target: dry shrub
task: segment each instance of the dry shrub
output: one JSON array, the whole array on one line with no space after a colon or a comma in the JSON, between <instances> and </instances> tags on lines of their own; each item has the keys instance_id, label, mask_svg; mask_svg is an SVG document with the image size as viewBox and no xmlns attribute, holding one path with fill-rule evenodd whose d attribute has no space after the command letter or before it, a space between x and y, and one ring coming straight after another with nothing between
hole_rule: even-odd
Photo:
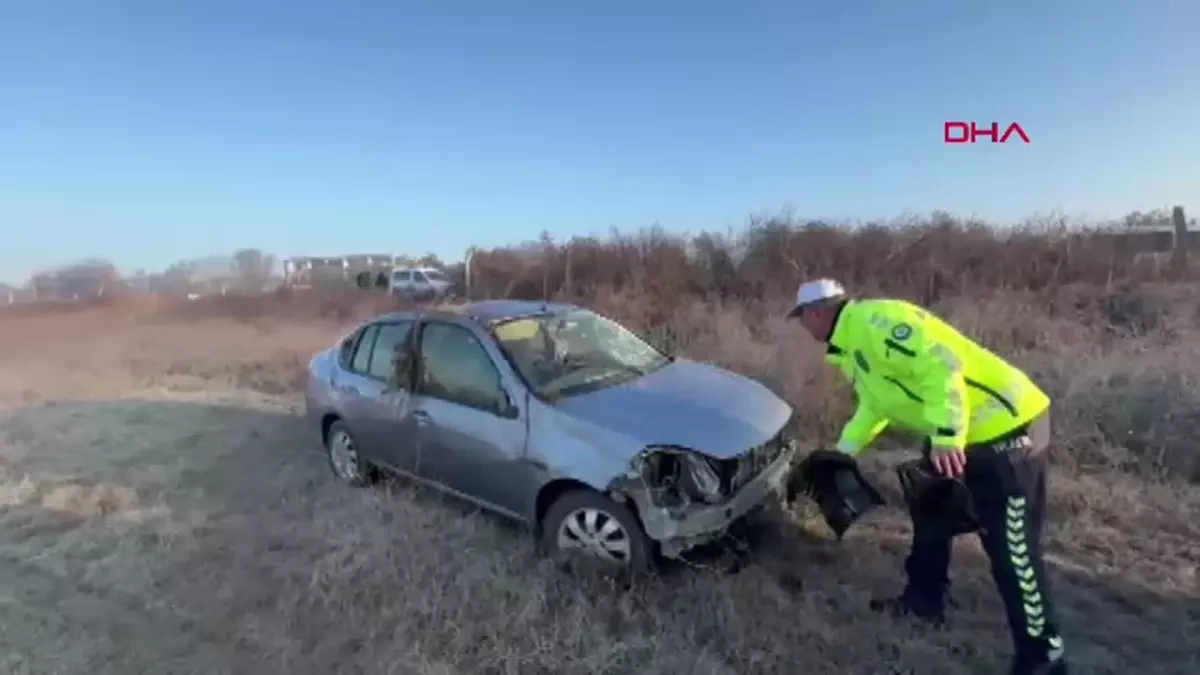
<instances>
[{"instance_id":1,"label":"dry shrub","mask_svg":"<svg viewBox=\"0 0 1200 675\"><path fill-rule=\"evenodd\" d=\"M852 398L821 364L816 347L779 318L798 281L833 275L861 294L882 294L923 302L979 341L1028 370L1054 396L1061 448L1054 454L1078 469L1113 468L1147 475L1197 479L1200 454L1194 449L1200 433L1192 384L1200 372L1200 362L1178 356L1200 324L1191 283L1165 283L1128 240L1087 230L1068 230L1063 223L1035 224L1007 231L938 215L927 221L851 228L776 219L756 222L738 237L703 233L692 238L652 228L633 235L575 239L560 245L550 241L478 252L471 261L471 297L557 298L577 301L620 320L661 346L754 376L798 405L801 423L815 443L826 442L852 409Z\"/></svg>"},{"instance_id":2,"label":"dry shrub","mask_svg":"<svg viewBox=\"0 0 1200 675\"><path fill-rule=\"evenodd\" d=\"M1071 463L1107 469L1116 469L1156 478L1178 477L1193 482L1200 482L1200 390L1195 364L1190 372L1179 368L1185 364L1168 359L1151 357L1124 362L1113 359L1075 373L1063 407L1065 427L1073 432L1069 456Z\"/></svg>"},{"instance_id":3,"label":"dry shrub","mask_svg":"<svg viewBox=\"0 0 1200 675\"><path fill-rule=\"evenodd\" d=\"M793 290L796 279L829 274L868 292L878 291L931 303L947 296L972 294L982 289L1053 290L1072 283L1106 287L1119 280L1145 280L1160 269L1139 264L1139 250L1121 238L1085 229L1069 229L1063 221L1034 223L1003 231L983 223L936 215L929 220L859 226L842 226L777 218L754 222L736 237L707 233L689 237L651 228L634 235L613 235L607 240L579 237L558 245L550 241L478 252L471 261L471 294L480 297L550 297L561 293L587 298L601 289L627 290L653 296L716 296L727 299L778 298Z\"/></svg>"},{"instance_id":4,"label":"dry shrub","mask_svg":"<svg viewBox=\"0 0 1200 675\"><path fill-rule=\"evenodd\" d=\"M800 424L813 445L829 442L854 405L850 393L822 364L820 350L781 317L798 280L823 275L838 277L859 294L887 294L924 303L979 341L1026 369L1056 398L1055 416L1061 442L1055 457L1077 469L1117 469L1146 475L1196 479L1200 464L1194 386L1200 370L1186 346L1194 343L1200 316L1194 301L1195 285L1151 279L1136 250L1117 238L1050 224L1005 231L939 216L924 222L850 228L775 219L757 223L737 237L706 233L691 238L652 228L633 235L578 239L560 245L550 241L477 252L471 264L471 297L554 298L578 302L621 321L664 348L753 376L796 404ZM346 326L371 315L403 306L403 302L377 292L284 290L273 294L215 296L161 306L155 317L172 321L233 321L258 327L269 345L290 325ZM273 394L301 387L308 356L289 346L254 350L201 342L179 351L165 373L219 380ZM110 301L132 314L132 299Z\"/></svg>"}]
</instances>

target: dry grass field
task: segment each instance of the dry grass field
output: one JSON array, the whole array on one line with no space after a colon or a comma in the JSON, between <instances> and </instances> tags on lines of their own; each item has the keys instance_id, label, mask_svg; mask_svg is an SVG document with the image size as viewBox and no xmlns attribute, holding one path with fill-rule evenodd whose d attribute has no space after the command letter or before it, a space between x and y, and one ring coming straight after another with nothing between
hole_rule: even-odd
<instances>
[{"instance_id":1,"label":"dry grass field","mask_svg":"<svg viewBox=\"0 0 1200 675\"><path fill-rule=\"evenodd\" d=\"M873 595L898 591L909 525L896 505L875 513L837 544L807 509L775 514L739 574L683 566L631 588L572 576L541 561L527 536L496 519L400 482L366 490L346 488L331 478L314 432L301 421L298 384L308 357L373 307L299 310L300 301L266 298L192 303L182 308L148 302L0 316L0 673L133 674L482 673L593 675L608 673L974 674L1004 672L1009 648L1001 610L976 541L960 541L954 566L956 609L947 630L930 631L873 615L866 606ZM1145 286L1117 301L1103 289L942 294L934 308L1030 370L1056 397L1057 438L1048 541L1050 564L1076 673L1200 673L1200 316L1195 285ZM664 309L624 290L594 294L593 307L642 328L667 333L683 352L764 379L799 407L813 447L829 440L851 405L848 393L820 367L817 351L803 336L770 317L779 307L690 296ZM899 491L886 467L902 453L880 450L869 468L891 498Z\"/></svg>"}]
</instances>

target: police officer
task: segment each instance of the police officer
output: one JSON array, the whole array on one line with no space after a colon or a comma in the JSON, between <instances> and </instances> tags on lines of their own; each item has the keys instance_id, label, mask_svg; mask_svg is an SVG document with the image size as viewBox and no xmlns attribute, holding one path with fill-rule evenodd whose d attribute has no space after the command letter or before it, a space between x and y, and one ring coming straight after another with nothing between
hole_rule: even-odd
<instances>
[{"instance_id":1,"label":"police officer","mask_svg":"<svg viewBox=\"0 0 1200 675\"><path fill-rule=\"evenodd\" d=\"M1046 496L1046 450L1049 440L1049 397L1022 372L922 308L899 299L848 299L841 284L828 278L800 284L790 318L796 318L813 337L826 345L826 360L853 382L858 408L839 435L837 450L855 456L862 452L889 424L926 437L925 456L940 475L964 482L973 500L981 542L990 560L992 576L1004 604L1014 646L1012 675L1066 675L1067 668L1050 588L1046 580L1040 540ZM943 519L914 517L912 546L906 562L907 585L899 597L871 603L875 609L942 623L949 584L948 572L954 535Z\"/></svg>"}]
</instances>

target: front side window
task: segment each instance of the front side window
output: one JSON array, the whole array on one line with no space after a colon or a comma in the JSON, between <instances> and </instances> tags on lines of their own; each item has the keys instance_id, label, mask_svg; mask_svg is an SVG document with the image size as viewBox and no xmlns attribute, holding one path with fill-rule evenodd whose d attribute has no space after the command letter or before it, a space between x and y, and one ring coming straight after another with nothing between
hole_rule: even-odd
<instances>
[{"instance_id":1,"label":"front side window","mask_svg":"<svg viewBox=\"0 0 1200 675\"><path fill-rule=\"evenodd\" d=\"M422 328L420 344L421 370L419 382L420 394L491 412L501 413L507 402L499 372L484 346L470 330L460 326L442 323L429 323Z\"/></svg>"},{"instance_id":2,"label":"front side window","mask_svg":"<svg viewBox=\"0 0 1200 675\"><path fill-rule=\"evenodd\" d=\"M574 310L562 314L509 320L493 327L493 334L517 371L535 393L548 400L579 394L626 382L648 374L670 363L671 359L618 323L587 310Z\"/></svg>"}]
</instances>

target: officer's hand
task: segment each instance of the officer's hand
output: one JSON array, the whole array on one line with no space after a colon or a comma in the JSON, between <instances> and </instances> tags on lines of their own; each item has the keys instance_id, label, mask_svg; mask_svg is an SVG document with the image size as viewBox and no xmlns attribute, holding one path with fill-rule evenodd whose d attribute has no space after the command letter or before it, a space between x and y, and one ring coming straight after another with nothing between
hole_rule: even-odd
<instances>
[{"instance_id":1,"label":"officer's hand","mask_svg":"<svg viewBox=\"0 0 1200 675\"><path fill-rule=\"evenodd\" d=\"M965 452L960 448L938 447L934 446L931 453L931 461L940 475L951 478L957 478L963 474L966 462Z\"/></svg>"}]
</instances>

